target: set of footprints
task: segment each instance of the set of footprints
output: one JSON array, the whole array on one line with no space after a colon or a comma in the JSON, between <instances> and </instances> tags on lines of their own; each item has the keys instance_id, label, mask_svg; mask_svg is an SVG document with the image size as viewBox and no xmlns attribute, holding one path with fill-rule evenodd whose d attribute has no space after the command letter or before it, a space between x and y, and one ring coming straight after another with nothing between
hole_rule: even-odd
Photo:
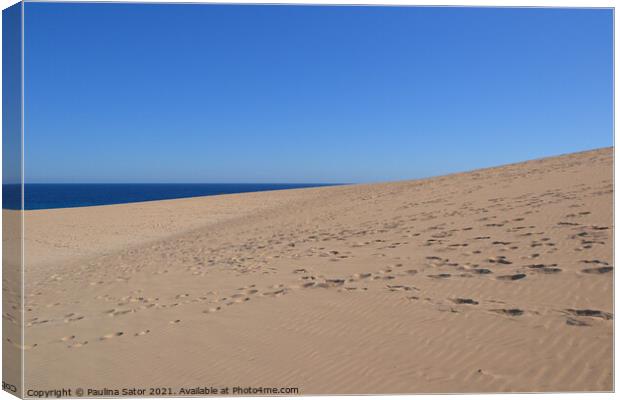
<instances>
[{"instance_id":1,"label":"set of footprints","mask_svg":"<svg viewBox=\"0 0 620 400\"><path fill-rule=\"evenodd\" d=\"M91 342L103 342L111 340L118 338L130 336L137 337L141 337L147 335L151 333L151 329L146 329L135 332L129 333L122 331L118 331L110 333L105 334L97 337L92 340L83 340L79 339L74 335L66 336L60 339L60 342L65 344L69 348L79 348L85 346ZM175 319L168 322L171 325L176 325L182 322L180 319Z\"/></svg>"},{"instance_id":2,"label":"set of footprints","mask_svg":"<svg viewBox=\"0 0 620 400\"><path fill-rule=\"evenodd\" d=\"M456 253L467 251L471 254L486 255L490 248L494 250L485 259L476 263L458 263L446 257L429 256L419 269L408 269L400 263L374 272L361 272L345 276L328 277L300 268L293 271L296 279L288 285L280 284L258 289L255 285L239 288L230 295L215 293L197 296L181 294L166 302L158 298L147 298L138 295L109 300L115 302L115 307L104 310L103 314L112 317L126 318L135 313L155 308L173 308L193 303L204 303L203 314L209 314L222 311L229 307L245 303L257 298L279 298L300 289L318 290L324 289L342 292L376 290L405 295L408 300L432 300L421 295L415 286L401 284L399 277L416 275L437 280L461 277L479 277L501 281L511 284L541 274L550 275L566 273L561 267L553 263L536 262L541 255L557 251L557 245L538 228L523 222L524 217L507 220L486 214L492 209L502 211L508 202L525 207L538 207L545 201L551 204L557 200L557 194L552 192L536 198L525 194L521 201L502 198L488 200L493 204L481 208L472 203L452 212L455 217L473 213L480 213L481 232L476 237L458 238L458 232L467 232L475 229L470 226L459 229L449 229L449 225L441 224L416 233L414 225L406 226L404 217L387 223L364 226L335 233L306 230L307 236L293 243L283 234L261 241L248 242L243 246L224 245L205 258L182 260L191 274L204 274L207 267L223 264L241 273L276 273L277 270L252 269L250 265L267 263L271 258L261 254L247 256L249 249L271 249L276 245L282 257L294 255L301 257L317 256L332 261L342 261L355 256L351 251L318 246L303 250L301 243L317 243L337 240L342 244L349 239L356 241L350 247L371 246L386 253L392 250L415 244L427 245L434 250ZM567 230L567 237L576 243L575 251L585 252L589 249L606 244L610 228L596 225L585 226L579 223L589 212L576 210L557 223L557 228ZM535 312L471 298L453 298L434 302L439 306L458 312L463 309L483 308L488 312L512 318L519 318ZM567 309L557 311L565 316L567 325L586 326L597 320L612 320L612 315L603 311L586 309ZM106 342L133 336L138 337L147 335L152 332L148 329L137 332L114 332L85 340L70 336L62 338L61 342L72 348L81 347L94 342ZM582 260L579 272L588 277L612 273L614 267L601 260ZM85 316L70 313L56 319L33 319L28 322L29 326L52 323L79 323ZM407 217L407 221L425 222L442 216L438 213L421 212ZM531 248L530 261L517 260L511 252L519 248ZM402 233L402 239L388 240L370 236L391 232ZM451 268L457 272L441 270L437 273L430 273L429 268ZM181 320L171 320L170 325L182 325ZM130 278L114 277L118 282L124 282ZM432 204L441 200L432 200L419 205ZM103 285L105 281L97 281L92 284ZM426 238L409 240L427 234ZM233 255L224 253L234 249ZM54 276L54 282L63 278ZM403 208L414 207L417 203Z\"/></svg>"},{"instance_id":3,"label":"set of footprints","mask_svg":"<svg viewBox=\"0 0 620 400\"><path fill-rule=\"evenodd\" d=\"M261 291L255 285L239 288L238 292L226 297L213 298L208 296L201 296L189 300L190 294L182 294L175 296L176 302L162 304L158 298L147 298L140 296L127 296L116 299L110 298L106 300L116 301L119 307L106 310L103 312L113 318L155 307L160 308L169 308L189 303L201 302L216 303L212 306L204 310L205 314L222 311L224 306L229 306L250 301L254 296L271 297L279 297L299 288L304 289L326 289L335 288L340 291L369 290L368 282L385 282L382 288L391 292L413 292L418 291L417 287L391 283L400 276L411 276L420 273L415 269L406 269L401 263L375 272L363 272L340 278L327 278L321 275L315 275L302 268L292 271L300 276L301 284L287 286L280 284L271 286ZM491 266L504 267L514 264L507 256L497 256L486 259L491 268L484 268L477 264L460 265L447 258L436 256L428 256L427 261L428 267L453 267L467 275L493 275L497 280L514 281L526 278L529 272L536 273L555 274L563 271L555 264L530 264L520 267L528 272L505 275L496 275ZM612 315L601 310L577 309L569 309L561 311L566 316L566 323L573 326L590 326L592 319L612 320ZM107 341L124 336L143 336L152 332L148 329L134 333L114 332L90 340L81 340L72 335L59 340L70 348L77 348L85 346L90 342ZM614 267L602 260L582 260L584 267L580 271L585 274L597 275L612 272ZM71 323L83 320L85 316L70 313L57 320L32 318L26 326L31 326L53 322ZM525 315L526 311L516 308L491 308L487 311L510 317L519 317ZM463 298L448 299L455 306L475 307L481 305L478 300ZM460 275L442 273L426 275L427 277L442 279ZM493 241L493 245L510 245L510 242ZM38 345L34 344L29 346L21 346L25 349L35 349ZM421 296L408 296L408 300L419 300ZM480 236L477 240L490 240L488 236ZM181 320L172 320L170 324L179 324ZM137 303L137 307L121 307ZM454 313L460 310L448 307Z\"/></svg>"},{"instance_id":4,"label":"set of footprints","mask_svg":"<svg viewBox=\"0 0 620 400\"><path fill-rule=\"evenodd\" d=\"M89 340L83 340L79 339L74 335L69 335L71 336L66 336L60 339L60 342L64 343L69 348L80 348L89 344ZM117 338L124 336L128 336L125 332L121 331L105 334L96 338L94 341L99 341L99 342L111 340ZM143 336L152 332L148 329L146 329L132 334L135 337ZM176 322L171 321L172 324Z\"/></svg>"},{"instance_id":5,"label":"set of footprints","mask_svg":"<svg viewBox=\"0 0 620 400\"><path fill-rule=\"evenodd\" d=\"M62 322L63 323L70 323L83 320L85 317L81 315L77 315L74 313L70 313L59 319L40 319L36 317L31 318L25 325L26 327L30 327L43 324Z\"/></svg>"},{"instance_id":6,"label":"set of footprints","mask_svg":"<svg viewBox=\"0 0 620 400\"><path fill-rule=\"evenodd\" d=\"M505 256L498 256L486 259L487 266L482 266L478 263L466 263L462 265L456 262L452 262L449 258L444 258L436 256L427 256L427 265L432 268L447 267L453 267L460 273L456 274L446 273L431 274L425 275L430 278L443 279L454 277L470 277L478 275L485 276L491 276L500 281L514 281L523 279L528 276L528 272L533 273L537 273L552 274L561 272L563 270L557 267L557 264L531 264L525 265L517 269L516 273L505 274L505 273L497 275L494 266L508 266L514 264Z\"/></svg>"},{"instance_id":7,"label":"set of footprints","mask_svg":"<svg viewBox=\"0 0 620 400\"><path fill-rule=\"evenodd\" d=\"M368 290L368 285L356 286L360 283L378 281L386 281L391 282L399 276L411 276L419 273L416 269L399 270L403 265L397 264L391 268L385 268L375 272L367 272L357 273L341 278L327 278L322 275L313 275L305 268L294 269L293 273L300 275L301 284L286 286L282 284L273 285L262 291L258 290L255 285L239 288L237 293L209 301L216 304L202 312L206 314L222 311L224 306L229 306L250 301L253 296L274 297L282 296L296 289L326 289L335 288L340 291L363 290ZM575 326L590 326L588 319L596 318L611 319L611 314L599 310L577 309L568 309L561 312L567 315L566 323ZM430 255L427 259L432 266L452 266L466 271L484 275L491 273L475 267L460 266L456 263L451 263L449 259ZM595 267L583 269L584 273L597 274L604 273L614 269L605 262L596 260L585 261L586 264L601 265ZM511 317L519 317L527 313L519 308L489 308L489 312ZM546 273L557 273L562 270L554 264L531 264L524 267L537 272ZM414 286L386 283L381 288L391 292L414 292L420 290ZM478 306L480 301L467 298L448 299L453 304L459 306ZM513 264L505 256L499 256L488 260L492 264L508 265ZM526 274L498 275L497 280L519 280L525 278ZM73 337L62 339L69 343L68 347L81 347L88 343L87 341L78 341ZM109 315L114 316L126 314L129 310L121 310L114 309L106 311ZM123 331L102 336L99 340L107 340L122 336ZM134 334L134 336L142 336L148 334L150 330L145 330ZM449 277L450 274L429 275L429 277ZM407 296L407 300L419 300L420 296ZM177 298L189 297L189 294L177 295ZM452 307L447 307L451 312L460 312ZM200 300L207 301L208 297L199 297ZM445 307L443 303L439 301L440 309ZM74 315L66 315L67 319L72 319ZM170 323L178 323L181 321L177 320ZM432 301L429 297L426 301Z\"/></svg>"},{"instance_id":8,"label":"set of footprints","mask_svg":"<svg viewBox=\"0 0 620 400\"><path fill-rule=\"evenodd\" d=\"M327 279L321 276L316 277L312 275L305 269L298 269L293 272L303 274L301 279L310 281L302 285L303 288L338 288L348 290L355 290L355 287L347 287L347 283L353 283L361 281L385 279L390 280L395 279L395 276L412 275L417 274L418 270L409 270L404 274L388 274L394 272L390 267L374 273L357 273L345 278L337 278ZM566 316L566 324L576 326L590 326L593 319L612 320L612 314L600 310L582 309L565 309L557 312ZM491 308L487 309L488 312L508 317L519 317L529 314L539 314L533 310L529 312L519 308L498 308L496 304ZM414 295L406 295L407 300L422 300L436 305L441 311L462 312L457 308L448 305L443 301L435 301L428 297L423 297L418 293ZM387 291L394 292L420 292L416 286L385 283L384 287ZM544 273L552 274L561 271L555 264L533 264L525 267ZM452 298L447 301L456 306L479 306L481 301L469 298ZM517 280L525 278L524 273L505 276L498 276L498 280ZM431 255L430 259L436 262L446 262L449 260ZM487 303L503 303L495 300L491 300ZM363 287L362 290L368 290L368 287Z\"/></svg>"},{"instance_id":9,"label":"set of footprints","mask_svg":"<svg viewBox=\"0 0 620 400\"><path fill-rule=\"evenodd\" d=\"M613 319L613 314L601 310L568 308L561 310L556 310L555 313L563 316L567 325L584 327L591 326L595 321L599 320L608 321ZM460 297L448 299L454 306L447 305L446 302L436 301L428 297L422 298L419 296L407 296L408 300L424 301L435 305L441 311L449 311L453 313L459 313L466 310L462 307L457 306L476 307L481 305L482 301L470 298L460 298ZM536 311L527 311L520 308L510 307L497 307L496 305L491 308L484 309L488 312L508 317L521 317L528 314L537 315L541 314ZM489 300L487 303L503 304L503 302L495 300Z\"/></svg>"}]
</instances>

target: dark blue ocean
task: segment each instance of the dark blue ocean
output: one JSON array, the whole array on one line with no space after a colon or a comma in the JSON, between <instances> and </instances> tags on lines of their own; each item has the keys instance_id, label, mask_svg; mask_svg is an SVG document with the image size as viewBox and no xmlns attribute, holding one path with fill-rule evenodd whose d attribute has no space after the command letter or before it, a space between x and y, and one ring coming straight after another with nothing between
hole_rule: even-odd
<instances>
[{"instance_id":1,"label":"dark blue ocean","mask_svg":"<svg viewBox=\"0 0 620 400\"><path fill-rule=\"evenodd\" d=\"M288 189L325 186L329 186L324 184L26 184L24 189L25 209L30 210L76 207L116 204L192 197L213 195ZM21 209L21 190L19 184L4 184L3 189L3 209Z\"/></svg>"}]
</instances>

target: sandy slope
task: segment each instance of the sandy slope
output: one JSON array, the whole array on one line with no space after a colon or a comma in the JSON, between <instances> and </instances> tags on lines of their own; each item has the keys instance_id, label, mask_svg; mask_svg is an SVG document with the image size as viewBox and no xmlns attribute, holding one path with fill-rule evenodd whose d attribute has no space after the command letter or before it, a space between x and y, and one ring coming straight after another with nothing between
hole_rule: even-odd
<instances>
[{"instance_id":1,"label":"sandy slope","mask_svg":"<svg viewBox=\"0 0 620 400\"><path fill-rule=\"evenodd\" d=\"M301 393L400 393L423 392L612 390L613 267L612 248L612 149L605 149L419 181L246 194L69 210L26 212L27 254L32 254L26 275L26 388L34 389L65 387L103 388L152 387L235 386L299 387Z\"/></svg>"}]
</instances>

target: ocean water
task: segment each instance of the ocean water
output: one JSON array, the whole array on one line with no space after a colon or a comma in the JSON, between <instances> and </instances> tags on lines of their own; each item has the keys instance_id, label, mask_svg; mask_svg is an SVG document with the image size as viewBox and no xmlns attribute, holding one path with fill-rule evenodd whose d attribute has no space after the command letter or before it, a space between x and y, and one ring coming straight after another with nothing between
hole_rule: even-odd
<instances>
[{"instance_id":1,"label":"ocean water","mask_svg":"<svg viewBox=\"0 0 620 400\"><path fill-rule=\"evenodd\" d=\"M25 210L64 208L127 203L214 195L314 187L330 185L324 184L241 184L234 183L230 184L26 184L24 190ZM19 184L4 184L3 189L3 209L21 209L21 190Z\"/></svg>"}]
</instances>

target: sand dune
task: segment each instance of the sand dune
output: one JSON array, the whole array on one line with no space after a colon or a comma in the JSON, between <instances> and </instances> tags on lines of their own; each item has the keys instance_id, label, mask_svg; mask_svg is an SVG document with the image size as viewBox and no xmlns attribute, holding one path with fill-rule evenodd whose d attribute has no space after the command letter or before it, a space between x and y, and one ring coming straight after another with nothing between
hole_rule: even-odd
<instances>
[{"instance_id":1,"label":"sand dune","mask_svg":"<svg viewBox=\"0 0 620 400\"><path fill-rule=\"evenodd\" d=\"M30 211L25 214L27 266L25 344L13 337L10 344L25 349L25 388L82 387L86 388L169 387L176 392L182 387L209 386L298 387L301 394L538 391L612 391L613 266L612 245L613 152L610 148L418 181L267 192L65 210Z\"/></svg>"}]
</instances>

